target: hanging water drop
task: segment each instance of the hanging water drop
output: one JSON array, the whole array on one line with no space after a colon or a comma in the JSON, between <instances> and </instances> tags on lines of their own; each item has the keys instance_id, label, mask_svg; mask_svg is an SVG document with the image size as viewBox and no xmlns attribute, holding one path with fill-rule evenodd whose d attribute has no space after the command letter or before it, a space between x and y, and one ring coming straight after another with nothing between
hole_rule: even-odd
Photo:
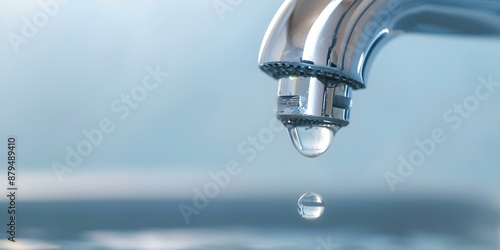
<instances>
[{"instance_id":1,"label":"hanging water drop","mask_svg":"<svg viewBox=\"0 0 500 250\"><path fill-rule=\"evenodd\" d=\"M324 210L324 204L322 198L319 194L313 193L305 193L299 198L298 203L298 212L304 219L313 220L319 218L322 214Z\"/></svg>"},{"instance_id":2,"label":"hanging water drop","mask_svg":"<svg viewBox=\"0 0 500 250\"><path fill-rule=\"evenodd\" d=\"M338 126L332 126L328 127L320 126L288 126L288 131L291 139L294 145L299 152L303 155L309 157L316 157L323 154L330 146L332 142L335 135L339 128Z\"/></svg>"}]
</instances>

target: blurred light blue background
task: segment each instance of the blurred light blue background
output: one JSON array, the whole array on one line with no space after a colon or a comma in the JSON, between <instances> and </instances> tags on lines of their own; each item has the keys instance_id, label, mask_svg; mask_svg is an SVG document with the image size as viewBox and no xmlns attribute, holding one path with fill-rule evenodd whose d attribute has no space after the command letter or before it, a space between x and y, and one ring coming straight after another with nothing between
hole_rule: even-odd
<instances>
[{"instance_id":1,"label":"blurred light blue background","mask_svg":"<svg viewBox=\"0 0 500 250\"><path fill-rule=\"evenodd\" d=\"M209 172L222 171L230 160L237 160L243 169L216 198L281 197L297 198L306 191L338 196L399 196L437 194L483 198L499 205L500 170L500 90L494 93L455 131L441 118L446 111L473 94L481 76L500 80L500 48L497 40L485 38L435 37L407 34L393 41L381 51L367 77L368 88L355 92L350 125L339 132L331 149L321 157L309 160L296 152L284 130L273 135L273 140L250 161L245 160L250 156L237 151L239 145L269 126L273 120L277 82L258 70L257 59L260 44L268 24L282 1L243 1L219 16L211 1L73 1L61 6L59 11L16 53L8 38L10 33L21 34L24 18L30 19L42 9L36 1L0 1L0 139L5 142L9 134L18 137L18 165L22 200L112 199L152 199L189 198L193 196L193 188L201 188L210 181ZM383 173L397 171L399 156L407 157L416 147L413 140L429 138L434 128L444 128L449 138L403 183L398 184L392 194ZM85 138L81 131L97 128L101 118L110 118L116 127L76 168L59 182L52 166L55 161L64 163L67 145L73 148ZM142 82L147 66L157 66L170 75L121 121L110 107L112 102Z\"/></svg>"},{"instance_id":2,"label":"blurred light blue background","mask_svg":"<svg viewBox=\"0 0 500 250\"><path fill-rule=\"evenodd\" d=\"M261 72L256 64L259 48L266 29L282 1L233 1L231 7L226 0L214 1L188 0L184 1L71 1L62 5L33 36L17 46L12 45L13 34L21 36L26 23L44 11L37 1L0 1L0 165L5 167L7 138L12 135L17 137L19 201L25 211L21 215L23 235L40 239L68 237L74 229L87 235L85 239L119 249L124 246L142 248L146 242L181 249L198 249L205 244L243 244L269 246L255 249L295 249L290 246L302 242L310 249L332 232L313 231L334 224L342 232L334 235L345 246L360 244L386 250L395 241L373 234L363 240L345 229L351 227L397 234L420 229L431 238L412 238L404 249L439 249L447 244L434 237L433 232L469 230L465 232L492 246L497 239L500 179L500 89L493 93L454 130L442 115L475 93L482 77L500 81L500 48L498 39L434 36L407 34L392 41L381 51L367 75L368 88L355 92L350 125L340 130L330 150L320 158L308 159L296 152L284 129L272 133L269 142L256 147L250 141L273 127L277 82ZM201 232L186 228L178 207L180 200L189 205L196 192L214 182L209 173L221 173L234 160L243 171L232 177L226 188L220 188L207 210L192 218L194 225L259 225L267 230L241 231L234 230ZM435 128L442 128L448 138L402 183L397 183L393 193L384 176L388 172L398 173L399 157L407 157L418 148L414 141L428 139ZM102 119L109 119L115 127L88 155L59 181L53 167L56 161L65 165L68 147L74 149L86 138L81 131L97 129ZM130 94L156 66L169 75L121 120L111 106L125 94ZM327 205L322 222L306 223L295 212L296 198L309 190L322 194ZM490 213L473 207L477 200L486 203L494 212ZM97 232L91 230L123 230L139 230L135 236L120 232ZM139 231L165 227L176 228L172 233ZM272 230L269 226L288 228L292 224L305 231ZM226 3L227 12L218 12L213 3ZM439 203L457 198L465 203ZM0 178L5 179L5 168L1 169ZM75 249L93 249L80 244ZM135 202L145 200L160 201L156 203ZM343 206L341 201L355 201ZM277 241L282 248L272 248ZM470 226L480 224L482 229Z\"/></svg>"}]
</instances>

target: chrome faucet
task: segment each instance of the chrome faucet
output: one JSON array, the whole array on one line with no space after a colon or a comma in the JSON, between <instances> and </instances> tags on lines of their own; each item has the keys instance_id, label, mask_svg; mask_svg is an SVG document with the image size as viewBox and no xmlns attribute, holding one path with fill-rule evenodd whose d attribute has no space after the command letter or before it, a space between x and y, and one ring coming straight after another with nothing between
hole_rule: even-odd
<instances>
[{"instance_id":1,"label":"chrome faucet","mask_svg":"<svg viewBox=\"0 0 500 250\"><path fill-rule=\"evenodd\" d=\"M259 61L260 68L269 75L278 80L277 117L288 129L291 138L296 148L305 156L314 157L321 155L328 149L336 133L340 128L348 125L351 105L351 90L366 88L365 75L378 50L391 39L403 33L408 32L471 35L500 35L500 1L496 0L286 0L277 12L266 33L260 50Z\"/></svg>"}]
</instances>

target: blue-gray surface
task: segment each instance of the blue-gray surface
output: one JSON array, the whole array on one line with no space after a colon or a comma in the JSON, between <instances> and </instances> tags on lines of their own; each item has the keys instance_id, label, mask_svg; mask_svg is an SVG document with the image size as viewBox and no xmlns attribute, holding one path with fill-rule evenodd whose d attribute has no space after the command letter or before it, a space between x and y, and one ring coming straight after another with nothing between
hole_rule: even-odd
<instances>
[{"instance_id":1,"label":"blue-gray surface","mask_svg":"<svg viewBox=\"0 0 500 250\"><path fill-rule=\"evenodd\" d=\"M427 198L390 200L377 198L355 199L336 199L327 196L325 214L317 220L310 221L302 219L296 211L296 202L287 199L235 200L214 201L187 225L179 216L172 216L178 212L178 205L189 201L181 200L155 201L140 201L32 202L19 205L19 234L27 244L42 246L58 246L64 249L241 249L428 249L477 249L494 250L500 247L499 211L483 203L473 200L466 202L460 199Z\"/></svg>"}]
</instances>

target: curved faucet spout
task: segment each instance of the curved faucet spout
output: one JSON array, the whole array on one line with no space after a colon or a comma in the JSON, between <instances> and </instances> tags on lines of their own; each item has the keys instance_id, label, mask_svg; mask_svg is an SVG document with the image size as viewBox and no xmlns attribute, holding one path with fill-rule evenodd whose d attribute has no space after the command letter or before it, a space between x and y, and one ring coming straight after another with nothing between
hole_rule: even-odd
<instances>
[{"instance_id":1,"label":"curved faucet spout","mask_svg":"<svg viewBox=\"0 0 500 250\"><path fill-rule=\"evenodd\" d=\"M349 115L351 104L351 89L365 88L365 73L376 53L386 42L400 34L408 32L494 36L500 35L500 2L496 0L286 0L277 13L267 31L259 54L259 65L262 70L279 81L277 117L288 127L307 126L334 128L335 131L349 123Z\"/></svg>"},{"instance_id":2,"label":"curved faucet spout","mask_svg":"<svg viewBox=\"0 0 500 250\"><path fill-rule=\"evenodd\" d=\"M352 83L354 88L361 88L365 85L363 75L366 59L375 49L375 45L385 38L390 38L405 32L415 32L448 34L485 35L500 35L500 2L495 0L321 0L286 0L277 13L268 29L261 47L259 58L259 64L265 72L276 78L287 76L286 72L266 67L271 62L307 62L317 66L330 67L338 70L359 83Z\"/></svg>"}]
</instances>

